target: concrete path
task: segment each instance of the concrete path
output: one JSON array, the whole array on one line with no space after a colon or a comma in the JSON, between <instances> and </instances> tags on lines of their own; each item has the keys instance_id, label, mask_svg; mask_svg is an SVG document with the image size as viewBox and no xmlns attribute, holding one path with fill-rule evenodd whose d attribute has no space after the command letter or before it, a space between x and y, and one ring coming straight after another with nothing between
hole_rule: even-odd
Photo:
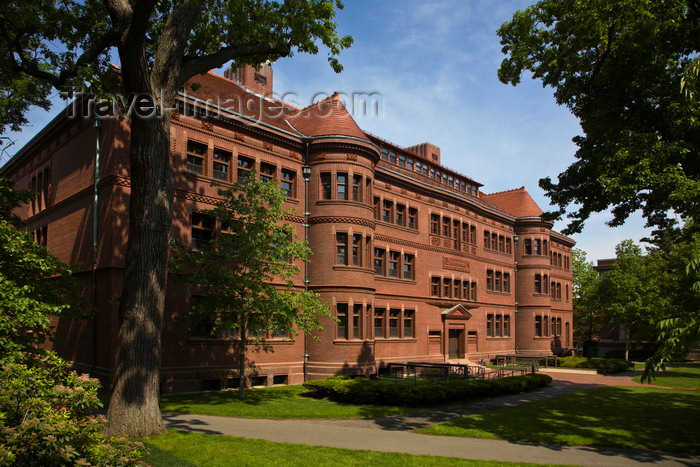
<instances>
[{"instance_id":1,"label":"concrete path","mask_svg":"<svg viewBox=\"0 0 700 467\"><path fill-rule=\"evenodd\" d=\"M553 384L547 388L527 393L486 399L454 408L378 418L343 420L280 420L248 419L167 413L162 415L169 428L212 434L228 435L272 441L342 448L431 455L471 459L592 466L675 465L700 465L700 456L651 451L593 447L580 447L553 445L538 445L511 441L420 435L410 430L462 416L530 402L603 385L638 385L630 379L631 373L621 376L552 372Z\"/></svg>"}]
</instances>

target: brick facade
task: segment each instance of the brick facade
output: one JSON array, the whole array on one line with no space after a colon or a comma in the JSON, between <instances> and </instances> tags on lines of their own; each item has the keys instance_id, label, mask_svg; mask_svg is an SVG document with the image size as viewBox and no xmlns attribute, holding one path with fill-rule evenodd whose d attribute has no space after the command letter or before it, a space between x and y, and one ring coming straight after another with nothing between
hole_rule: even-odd
<instances>
[{"instance_id":1,"label":"brick facade","mask_svg":"<svg viewBox=\"0 0 700 467\"><path fill-rule=\"evenodd\" d=\"M572 240L552 230L552 223L540 218L541 211L524 188L486 195L479 183L440 164L440 149L427 142L405 149L361 130L335 95L306 109L295 109L262 96L272 88L272 69L227 74L232 80L212 74L197 78L198 92L180 96L179 111L172 116L171 161L175 183L173 237L189 243L210 230L214 236L220 224L203 225L199 212L212 207L217 195L210 182L234 183L250 169L278 181L288 193L287 207L298 212L286 219L311 246L314 256L295 282L319 293L342 323L325 322L319 341L301 336L296 339L270 338L274 353L251 348L250 359L255 369L254 384L294 383L337 374L374 374L389 362L471 360L491 359L499 354L550 354L572 346L571 258ZM64 262L84 264L85 294L94 298L98 313L93 321L56 321L59 338L55 348L81 368L109 381L119 320L114 298L120 293L128 222L129 176L129 127L124 121L103 119L98 191L97 247L93 249L96 133L93 120L69 118L67 113L56 118L2 168L1 174L16 179L18 188L36 188L43 200L21 209L28 229ZM168 285L163 333L162 388L165 393L237 386L237 368L230 337L191 333L180 319L193 299L187 287ZM304 179L302 166L310 168L308 182Z\"/></svg>"}]
</instances>

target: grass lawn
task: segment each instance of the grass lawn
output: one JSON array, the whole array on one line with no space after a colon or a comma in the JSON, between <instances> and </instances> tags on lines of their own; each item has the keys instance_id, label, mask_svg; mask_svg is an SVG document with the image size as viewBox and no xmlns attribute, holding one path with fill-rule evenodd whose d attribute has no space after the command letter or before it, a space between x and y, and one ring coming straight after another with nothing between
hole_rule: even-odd
<instances>
[{"instance_id":1,"label":"grass lawn","mask_svg":"<svg viewBox=\"0 0 700 467\"><path fill-rule=\"evenodd\" d=\"M679 387L700 389L700 366L690 366L676 367L669 365L666 370L657 372L656 379L652 380L651 384L670 387ZM641 382L641 376L637 376L633 378L634 381Z\"/></svg>"},{"instance_id":2,"label":"grass lawn","mask_svg":"<svg viewBox=\"0 0 700 467\"><path fill-rule=\"evenodd\" d=\"M176 467L241 465L252 466L269 466L273 465L296 466L321 465L326 466L356 466L379 465L422 466L452 466L457 465L482 466L528 466L532 464L469 460L441 457L423 456L395 453L388 453L280 443L226 436L218 436L173 431L166 434L154 436L144 439L149 452L142 460L154 467Z\"/></svg>"},{"instance_id":3,"label":"grass lawn","mask_svg":"<svg viewBox=\"0 0 700 467\"><path fill-rule=\"evenodd\" d=\"M249 389L244 400L238 399L238 391L226 391L162 396L160 409L164 411L235 417L276 419L291 418L354 418L383 416L421 410L417 408L404 407L343 404L301 396L307 390L299 385Z\"/></svg>"},{"instance_id":4,"label":"grass lawn","mask_svg":"<svg viewBox=\"0 0 700 467\"><path fill-rule=\"evenodd\" d=\"M700 391L638 387L601 387L580 392L441 423L418 431L427 434L487 438L550 444L595 445L696 453L700 453L700 423Z\"/></svg>"}]
</instances>

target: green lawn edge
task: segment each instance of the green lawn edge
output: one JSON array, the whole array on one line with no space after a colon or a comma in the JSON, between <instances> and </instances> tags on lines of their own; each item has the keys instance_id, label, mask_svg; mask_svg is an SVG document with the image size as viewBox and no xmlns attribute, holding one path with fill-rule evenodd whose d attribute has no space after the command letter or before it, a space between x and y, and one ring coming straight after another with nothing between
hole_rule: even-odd
<instances>
[{"instance_id":1,"label":"green lawn edge","mask_svg":"<svg viewBox=\"0 0 700 467\"><path fill-rule=\"evenodd\" d=\"M461 466L533 466L539 464L515 463L464 459L445 457L369 451L274 442L221 435L214 435L177 431L171 431L165 434L152 436L144 439L148 452L142 461L153 467L203 467L229 465L264 466L277 465L306 467L310 465L363 467L367 465L392 465L424 467Z\"/></svg>"},{"instance_id":2,"label":"green lawn edge","mask_svg":"<svg viewBox=\"0 0 700 467\"><path fill-rule=\"evenodd\" d=\"M680 452L694 454L700 453L700 425L696 424L700 416L700 391L645 387L610 386L591 389L485 413L461 418L437 424L417 431L424 434L484 438L543 444L588 445Z\"/></svg>"}]
</instances>

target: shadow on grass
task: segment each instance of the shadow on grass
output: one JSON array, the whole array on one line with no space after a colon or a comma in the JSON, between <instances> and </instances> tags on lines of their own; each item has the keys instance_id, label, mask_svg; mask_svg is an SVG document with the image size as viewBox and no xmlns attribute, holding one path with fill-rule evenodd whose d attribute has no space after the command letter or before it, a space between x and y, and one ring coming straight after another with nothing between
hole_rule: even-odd
<instances>
[{"instance_id":1,"label":"shadow on grass","mask_svg":"<svg viewBox=\"0 0 700 467\"><path fill-rule=\"evenodd\" d=\"M215 391L204 393L180 394L162 396L162 402L169 404L179 404L183 406L207 404L205 405L226 405L234 403L239 404L254 405L258 405L269 402L282 400L296 397L306 390L298 386L279 386L281 387L249 389L245 392L245 398L240 400L238 390Z\"/></svg>"},{"instance_id":2,"label":"shadow on grass","mask_svg":"<svg viewBox=\"0 0 700 467\"><path fill-rule=\"evenodd\" d=\"M576 444L651 449L692 453L699 453L700 428L696 421L700 418L700 394L696 391L680 392L674 390L632 387L602 387L501 411L467 417L443 423L435 434L459 436L482 436L526 442L550 444Z\"/></svg>"},{"instance_id":3,"label":"shadow on grass","mask_svg":"<svg viewBox=\"0 0 700 467\"><path fill-rule=\"evenodd\" d=\"M147 453L141 460L149 465L154 466L185 467L197 467L197 465L173 455L155 446L146 443L147 449Z\"/></svg>"}]
</instances>

